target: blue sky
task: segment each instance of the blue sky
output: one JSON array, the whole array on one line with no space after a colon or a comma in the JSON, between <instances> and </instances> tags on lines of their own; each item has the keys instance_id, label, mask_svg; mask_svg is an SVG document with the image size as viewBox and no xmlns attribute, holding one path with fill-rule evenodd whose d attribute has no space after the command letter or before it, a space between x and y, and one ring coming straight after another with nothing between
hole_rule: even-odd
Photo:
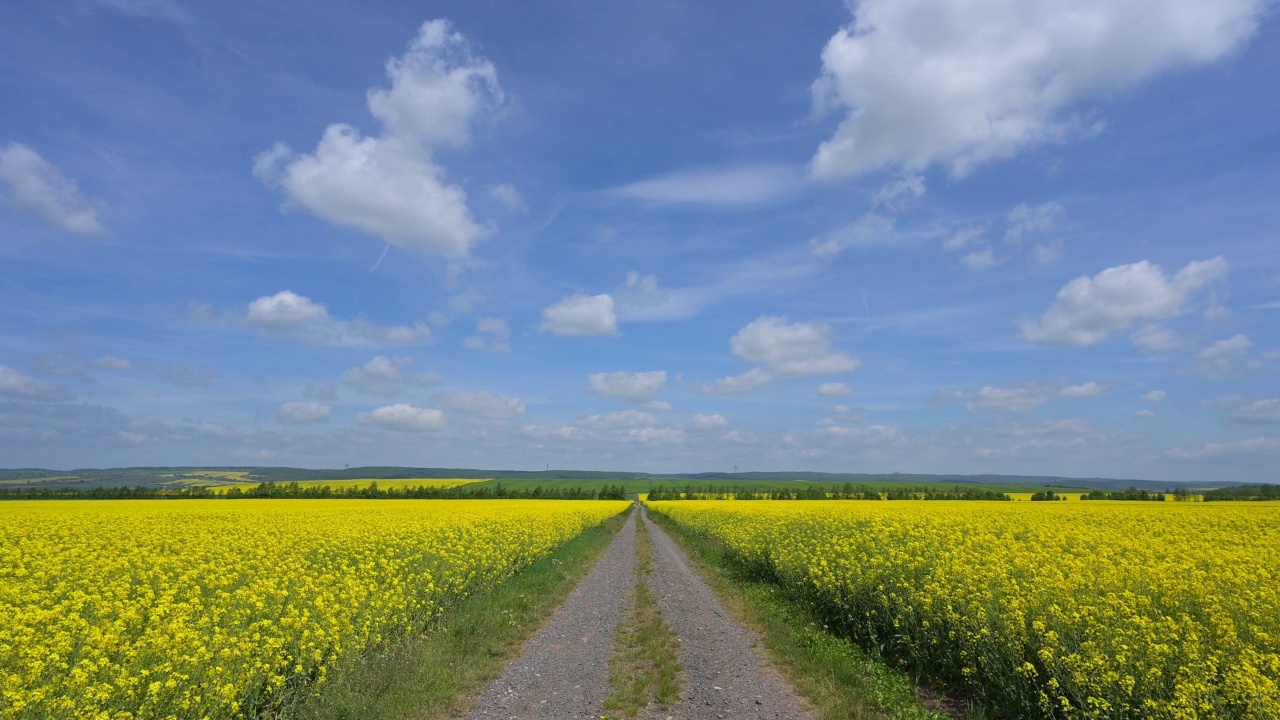
<instances>
[{"instance_id":1,"label":"blue sky","mask_svg":"<svg viewBox=\"0 0 1280 720\"><path fill-rule=\"evenodd\" d=\"M146 0L5 3L0 20L0 465L56 467L182 464L400 464L497 468L1013 473L1185 480L1275 480L1280 453L1280 29L1273 4L1260 0L1107 2L866 0L860 3L274 3L270 7Z\"/></svg>"}]
</instances>

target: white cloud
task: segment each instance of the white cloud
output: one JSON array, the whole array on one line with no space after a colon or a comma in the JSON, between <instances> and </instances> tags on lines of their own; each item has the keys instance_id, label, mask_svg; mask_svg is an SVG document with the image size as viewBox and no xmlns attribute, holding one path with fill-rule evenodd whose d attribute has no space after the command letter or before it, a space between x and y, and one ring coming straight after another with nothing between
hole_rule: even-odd
<instances>
[{"instance_id":1,"label":"white cloud","mask_svg":"<svg viewBox=\"0 0 1280 720\"><path fill-rule=\"evenodd\" d=\"M1259 437L1245 440L1227 443L1210 443L1198 447L1186 448L1174 448L1166 451L1165 455L1171 459L1180 460L1191 460L1227 456L1237 456L1280 453L1280 438L1264 437Z\"/></svg>"},{"instance_id":2,"label":"white cloud","mask_svg":"<svg viewBox=\"0 0 1280 720\"><path fill-rule=\"evenodd\" d=\"M1096 396L1105 390L1105 387L1094 381L1090 381L1082 384L1067 386L1061 389L1058 394L1062 397L1076 398L1091 397Z\"/></svg>"},{"instance_id":3,"label":"white cloud","mask_svg":"<svg viewBox=\"0 0 1280 720\"><path fill-rule=\"evenodd\" d=\"M1133 345L1153 352L1167 352L1176 350L1184 344L1176 333L1158 324L1151 324L1142 327L1132 333L1130 338Z\"/></svg>"},{"instance_id":4,"label":"white cloud","mask_svg":"<svg viewBox=\"0 0 1280 720\"><path fill-rule=\"evenodd\" d=\"M891 233L895 224L894 219L872 211L865 214L858 220L824 236L812 238L809 243L813 253L821 258L833 256L851 247L864 247L882 243Z\"/></svg>"},{"instance_id":5,"label":"white cloud","mask_svg":"<svg viewBox=\"0 0 1280 720\"><path fill-rule=\"evenodd\" d=\"M872 196L871 201L873 207L881 207L894 212L900 211L910 198L919 198L926 192L926 185L924 177L917 174L900 178L887 184Z\"/></svg>"},{"instance_id":6,"label":"white cloud","mask_svg":"<svg viewBox=\"0 0 1280 720\"><path fill-rule=\"evenodd\" d=\"M640 404L639 406L641 409L653 412L666 412L671 411L675 408L670 402L657 400L652 400Z\"/></svg>"},{"instance_id":7,"label":"white cloud","mask_svg":"<svg viewBox=\"0 0 1280 720\"><path fill-rule=\"evenodd\" d=\"M521 428L520 433L535 440L544 440L553 439L565 441L577 441L589 439L595 437L594 433L574 426L565 426L558 428L534 425L528 425Z\"/></svg>"},{"instance_id":8,"label":"white cloud","mask_svg":"<svg viewBox=\"0 0 1280 720\"><path fill-rule=\"evenodd\" d=\"M955 393L951 396L961 400L967 398L966 411L973 413L1013 413L1027 411L1047 402L1053 395L1051 390L1039 384L1028 384L1006 388L985 386L975 393Z\"/></svg>"},{"instance_id":9,"label":"white cloud","mask_svg":"<svg viewBox=\"0 0 1280 720\"><path fill-rule=\"evenodd\" d=\"M445 408L473 416L483 420L498 422L503 422L526 413L525 404L517 397L505 396L484 391L445 394L437 397L437 403Z\"/></svg>"},{"instance_id":10,"label":"white cloud","mask_svg":"<svg viewBox=\"0 0 1280 720\"><path fill-rule=\"evenodd\" d=\"M1161 402L1166 399L1167 395L1166 391L1162 390L1153 390L1140 397L1140 400L1146 402Z\"/></svg>"},{"instance_id":11,"label":"white cloud","mask_svg":"<svg viewBox=\"0 0 1280 720\"><path fill-rule=\"evenodd\" d=\"M401 403L378 408L370 412L361 413L356 416L356 423L388 430L404 432L433 432L443 430L448 426L442 410L421 408L408 404Z\"/></svg>"},{"instance_id":12,"label":"white cloud","mask_svg":"<svg viewBox=\"0 0 1280 720\"><path fill-rule=\"evenodd\" d=\"M621 438L628 442L647 444L681 444L686 441L687 436L684 430L676 428L644 427L631 429Z\"/></svg>"},{"instance_id":13,"label":"white cloud","mask_svg":"<svg viewBox=\"0 0 1280 720\"><path fill-rule=\"evenodd\" d=\"M960 228L948 239L943 244L944 249L950 251L955 251L963 249L982 237L989 230L987 225Z\"/></svg>"},{"instance_id":14,"label":"white cloud","mask_svg":"<svg viewBox=\"0 0 1280 720\"><path fill-rule=\"evenodd\" d=\"M607 190L606 196L655 205L692 205L718 207L750 206L774 202L786 198L795 192L804 180L800 167L784 165L755 164L742 165L686 168Z\"/></svg>"},{"instance_id":15,"label":"white cloud","mask_svg":"<svg viewBox=\"0 0 1280 720\"><path fill-rule=\"evenodd\" d=\"M604 335L617 335L618 331L613 298L606 293L593 296L573 295L565 298L558 303L542 311L542 322L538 329L560 335L581 336Z\"/></svg>"},{"instance_id":16,"label":"white cloud","mask_svg":"<svg viewBox=\"0 0 1280 720\"><path fill-rule=\"evenodd\" d=\"M1006 243L1017 245L1022 243L1026 235L1046 232L1052 228L1058 219L1065 215L1065 208L1057 202L1048 202L1032 208L1025 203L1020 204L1011 211L1006 218L1008 226L1004 239Z\"/></svg>"},{"instance_id":17,"label":"white cloud","mask_svg":"<svg viewBox=\"0 0 1280 720\"><path fill-rule=\"evenodd\" d=\"M46 401L62 400L67 396L61 387L35 378L0 364L0 397L7 397L27 400Z\"/></svg>"},{"instance_id":18,"label":"white cloud","mask_svg":"<svg viewBox=\"0 0 1280 720\"><path fill-rule=\"evenodd\" d=\"M1157 417L1155 411L1148 409L1142 409L1134 412L1134 417L1139 418L1148 418Z\"/></svg>"},{"instance_id":19,"label":"white cloud","mask_svg":"<svg viewBox=\"0 0 1280 720\"><path fill-rule=\"evenodd\" d=\"M851 176L889 166L917 172L937 163L947 166L954 176L963 176L981 164L1010 157L1025 149L1094 131L1099 123L1082 119L1072 111L1079 103L1122 91L1162 72L1212 63L1241 48L1251 37L1269 3L1264 0L1136 0L1120 3L1104 0L1063 3L1052 0L974 0L962 3L939 3L932 0L864 0L851 6L855 19L831 38L822 52L823 73L811 88L816 112L844 111L844 118L834 135L819 147L810 165L818 178Z\"/></svg>"},{"instance_id":20,"label":"white cloud","mask_svg":"<svg viewBox=\"0 0 1280 720\"><path fill-rule=\"evenodd\" d=\"M1238 334L1230 338L1219 341L1201 350L1196 357L1195 368L1211 378L1225 378L1260 368L1264 361L1258 358L1248 359L1243 358L1255 344L1244 334Z\"/></svg>"},{"instance_id":21,"label":"white cloud","mask_svg":"<svg viewBox=\"0 0 1280 720\"><path fill-rule=\"evenodd\" d=\"M1061 244L1057 244L1037 243L1033 250L1033 256L1038 265L1049 265L1055 263L1063 257L1063 250Z\"/></svg>"},{"instance_id":22,"label":"white cloud","mask_svg":"<svg viewBox=\"0 0 1280 720\"><path fill-rule=\"evenodd\" d=\"M387 61L386 71L391 87L373 89L367 94L368 111L384 125L379 137L366 137L348 124L329 125L313 154L294 155L283 142L255 157L253 175L269 186L282 186L290 200L330 222L366 232L413 251L452 258L466 257L471 246L490 232L473 221L464 189L444 182L444 169L432 158L434 149L463 147L469 143L472 123L495 114L504 101L493 64L473 55L468 41L444 20L426 21L404 55Z\"/></svg>"},{"instance_id":23,"label":"white cloud","mask_svg":"<svg viewBox=\"0 0 1280 720\"><path fill-rule=\"evenodd\" d=\"M275 412L278 422L285 424L304 424L329 422L331 415L331 406L317 402L287 402L278 407Z\"/></svg>"},{"instance_id":24,"label":"white cloud","mask_svg":"<svg viewBox=\"0 0 1280 720\"><path fill-rule=\"evenodd\" d=\"M246 322L267 338L299 341L311 344L347 347L367 347L423 344L432 337L428 326L420 321L411 326L378 326L361 315L349 321L338 320L329 315L326 307L307 298L287 290L257 299L248 304Z\"/></svg>"},{"instance_id":25,"label":"white cloud","mask_svg":"<svg viewBox=\"0 0 1280 720\"><path fill-rule=\"evenodd\" d=\"M595 373L587 377L587 389L592 393L601 397L612 397L635 403L644 403L653 399L664 388L668 375L663 371L637 372L618 371L610 373Z\"/></svg>"},{"instance_id":26,"label":"white cloud","mask_svg":"<svg viewBox=\"0 0 1280 720\"><path fill-rule=\"evenodd\" d=\"M632 409L600 415L587 416L576 421L574 425L583 428L600 429L649 427L661 424L658 418L648 412Z\"/></svg>"},{"instance_id":27,"label":"white cloud","mask_svg":"<svg viewBox=\"0 0 1280 720\"><path fill-rule=\"evenodd\" d=\"M1234 425L1271 425L1280 424L1280 398L1269 398L1251 402L1240 408L1227 419L1228 423Z\"/></svg>"},{"instance_id":28,"label":"white cloud","mask_svg":"<svg viewBox=\"0 0 1280 720\"><path fill-rule=\"evenodd\" d=\"M476 334L464 339L463 346L470 349L482 349L493 353L506 354L511 352L510 342L511 332L510 326L503 317L482 317L476 321Z\"/></svg>"},{"instance_id":29,"label":"white cloud","mask_svg":"<svg viewBox=\"0 0 1280 720\"><path fill-rule=\"evenodd\" d=\"M688 422L689 429L704 431L721 429L728 426L729 422L723 415L717 414L695 414Z\"/></svg>"},{"instance_id":30,"label":"white cloud","mask_svg":"<svg viewBox=\"0 0 1280 720\"><path fill-rule=\"evenodd\" d=\"M865 428L853 428L834 425L821 428L816 431L816 436L847 446L898 446L905 445L908 441L908 437L904 429L898 426L875 425Z\"/></svg>"},{"instance_id":31,"label":"white cloud","mask_svg":"<svg viewBox=\"0 0 1280 720\"><path fill-rule=\"evenodd\" d=\"M343 373L342 382L363 392L386 397L394 395L411 386L419 387L440 382L441 378L432 372L411 374L406 371L413 362L412 358L404 357L389 358L379 355L369 360L363 365L350 368Z\"/></svg>"},{"instance_id":32,"label":"white cloud","mask_svg":"<svg viewBox=\"0 0 1280 720\"><path fill-rule=\"evenodd\" d=\"M97 217L102 203L85 198L74 181L67 178L53 165L28 146L17 143L11 143L0 149L0 200L17 210L29 213L72 233L91 235L103 233L105 229Z\"/></svg>"},{"instance_id":33,"label":"white cloud","mask_svg":"<svg viewBox=\"0 0 1280 720\"><path fill-rule=\"evenodd\" d=\"M832 348L828 337L829 328L823 323L791 323L783 316L761 316L737 333L730 342L733 354L740 359L758 364L742 374L719 379L711 383L696 383L692 386L696 391L714 394L738 394L778 380L811 376L839 374L857 369L863 361Z\"/></svg>"},{"instance_id":34,"label":"white cloud","mask_svg":"<svg viewBox=\"0 0 1280 720\"><path fill-rule=\"evenodd\" d=\"M1083 276L1074 279L1059 291L1054 303L1038 322L1024 320L1021 324L1024 337L1030 341L1061 345L1087 346L1097 344L1114 332L1126 329L1139 321L1160 320L1184 314L1194 295L1212 283L1222 281L1228 274L1228 263L1222 257L1190 263L1170 279L1161 268L1146 261L1109 268L1091 278Z\"/></svg>"},{"instance_id":35,"label":"white cloud","mask_svg":"<svg viewBox=\"0 0 1280 720\"><path fill-rule=\"evenodd\" d=\"M1082 418L1064 418L1047 421L1037 425L1030 426L1014 424L1002 433L1015 437L1028 437L1066 435L1084 435L1092 432L1092 427L1089 421Z\"/></svg>"},{"instance_id":36,"label":"white cloud","mask_svg":"<svg viewBox=\"0 0 1280 720\"><path fill-rule=\"evenodd\" d=\"M817 394L829 397L843 397L853 393L853 388L846 383L840 382L821 383L817 388Z\"/></svg>"},{"instance_id":37,"label":"white cloud","mask_svg":"<svg viewBox=\"0 0 1280 720\"><path fill-rule=\"evenodd\" d=\"M514 212L525 212L528 208L527 204L524 198L514 186L510 184L500 184L489 188L491 196L503 205L508 210Z\"/></svg>"},{"instance_id":38,"label":"white cloud","mask_svg":"<svg viewBox=\"0 0 1280 720\"><path fill-rule=\"evenodd\" d=\"M127 359L109 355L98 358L92 362L97 369L124 372L130 372L136 370L136 365L131 361Z\"/></svg>"},{"instance_id":39,"label":"white cloud","mask_svg":"<svg viewBox=\"0 0 1280 720\"><path fill-rule=\"evenodd\" d=\"M633 271L628 273L626 281L615 289L613 296L615 301L617 315L620 319L634 321L677 320L691 317L699 311L705 298L699 298L697 291L683 290L670 290L660 287L658 279L652 275L641 275Z\"/></svg>"},{"instance_id":40,"label":"white cloud","mask_svg":"<svg viewBox=\"0 0 1280 720\"><path fill-rule=\"evenodd\" d=\"M988 247L982 250L970 252L961 258L961 263L965 265L969 270L977 272L989 269L1003 262L1003 258L995 258L992 248Z\"/></svg>"}]
</instances>

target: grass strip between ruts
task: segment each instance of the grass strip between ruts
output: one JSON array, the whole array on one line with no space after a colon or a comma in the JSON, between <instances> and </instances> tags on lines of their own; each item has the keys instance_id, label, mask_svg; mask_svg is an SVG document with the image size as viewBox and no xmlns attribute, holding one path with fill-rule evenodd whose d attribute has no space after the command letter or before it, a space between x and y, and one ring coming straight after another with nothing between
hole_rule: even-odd
<instances>
[{"instance_id":1,"label":"grass strip between ruts","mask_svg":"<svg viewBox=\"0 0 1280 720\"><path fill-rule=\"evenodd\" d=\"M823 720L946 720L950 715L926 708L909 676L874 659L857 646L823 631L821 622L805 606L791 598L778 585L752 577L723 542L693 530L650 508L647 515L672 536L693 562L695 569L738 620L759 633L774 665L811 704Z\"/></svg>"},{"instance_id":2,"label":"grass strip between ruts","mask_svg":"<svg viewBox=\"0 0 1280 720\"><path fill-rule=\"evenodd\" d=\"M679 641L675 633L662 616L657 598L646 582L653 568L653 547L644 523L637 518L636 567L636 583L631 596L631 605L616 630L614 651L611 658L609 676L612 689L603 706L607 718L621 717L635 718L641 710L653 704L666 710L680 698L683 673L678 657Z\"/></svg>"},{"instance_id":3,"label":"grass strip between ruts","mask_svg":"<svg viewBox=\"0 0 1280 720\"><path fill-rule=\"evenodd\" d=\"M524 642L534 635L551 613L560 605L595 564L625 522L626 512L587 530L505 582L485 592L468 597L449 608L424 634L403 641L393 646L339 663L328 675L327 683L314 695L290 703L274 717L284 720L373 720L454 718L463 716L483 691L499 678L504 668L517 656Z\"/></svg>"}]
</instances>

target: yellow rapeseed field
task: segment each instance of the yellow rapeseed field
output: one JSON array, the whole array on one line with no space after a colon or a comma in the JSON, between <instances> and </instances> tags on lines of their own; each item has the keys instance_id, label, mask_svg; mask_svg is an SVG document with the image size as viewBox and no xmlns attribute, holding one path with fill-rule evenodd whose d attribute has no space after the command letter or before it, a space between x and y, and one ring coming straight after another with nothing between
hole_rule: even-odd
<instances>
[{"instance_id":1,"label":"yellow rapeseed field","mask_svg":"<svg viewBox=\"0 0 1280 720\"><path fill-rule=\"evenodd\" d=\"M228 718L270 703L288 686L323 682L335 658L418 629L449 600L500 581L591 526L627 508L626 502L582 501L145 500L141 501L13 501L0 505L0 719Z\"/></svg>"},{"instance_id":2,"label":"yellow rapeseed field","mask_svg":"<svg viewBox=\"0 0 1280 720\"><path fill-rule=\"evenodd\" d=\"M931 674L947 677L978 698L1003 707L1012 717L1205 719L1209 718L1280 719L1280 505L1269 503L1066 502L1062 503L798 501L723 502L719 501L650 502L651 508L695 529L724 540L748 565L790 587L815 606L836 631Z\"/></svg>"}]
</instances>

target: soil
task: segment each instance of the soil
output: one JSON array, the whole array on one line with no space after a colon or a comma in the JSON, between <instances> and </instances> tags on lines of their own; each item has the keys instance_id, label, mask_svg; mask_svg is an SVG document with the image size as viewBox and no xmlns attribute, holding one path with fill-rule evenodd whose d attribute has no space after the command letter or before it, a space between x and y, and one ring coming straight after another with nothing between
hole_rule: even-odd
<instances>
[{"instance_id":1,"label":"soil","mask_svg":"<svg viewBox=\"0 0 1280 720\"><path fill-rule=\"evenodd\" d=\"M662 529L650 522L641 510L630 518L603 556L566 602L525 647L521 655L482 697L470 717L474 719L566 720L602 717L601 705L609 693L608 664L617 624L622 616L634 584L636 517L645 522L654 546L654 565L647 581L658 598L663 617L681 639L679 657L685 677L683 698L669 712L648 708L644 716L676 720L811 720L814 716L779 674L768 666L757 647L760 639L734 620L708 586L692 570L685 555Z\"/></svg>"}]
</instances>

